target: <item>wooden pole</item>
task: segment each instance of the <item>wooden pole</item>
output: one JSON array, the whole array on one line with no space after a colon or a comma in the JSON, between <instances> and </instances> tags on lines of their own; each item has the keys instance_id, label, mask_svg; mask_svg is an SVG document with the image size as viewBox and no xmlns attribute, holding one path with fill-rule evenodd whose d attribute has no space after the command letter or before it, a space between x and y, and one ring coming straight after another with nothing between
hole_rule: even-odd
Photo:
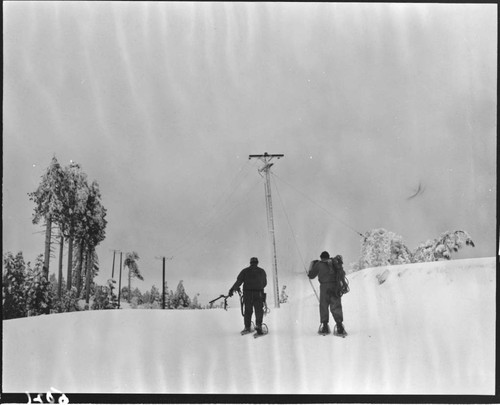
<instances>
[{"instance_id":1,"label":"wooden pole","mask_svg":"<svg viewBox=\"0 0 500 405\"><path fill-rule=\"evenodd\" d=\"M163 257L163 264L162 289L162 309L165 309L165 257Z\"/></svg>"},{"instance_id":2,"label":"wooden pole","mask_svg":"<svg viewBox=\"0 0 500 405\"><path fill-rule=\"evenodd\" d=\"M113 255L112 270L112 279L114 279L114 274L115 262L115 258L116 250L113 250Z\"/></svg>"}]
</instances>

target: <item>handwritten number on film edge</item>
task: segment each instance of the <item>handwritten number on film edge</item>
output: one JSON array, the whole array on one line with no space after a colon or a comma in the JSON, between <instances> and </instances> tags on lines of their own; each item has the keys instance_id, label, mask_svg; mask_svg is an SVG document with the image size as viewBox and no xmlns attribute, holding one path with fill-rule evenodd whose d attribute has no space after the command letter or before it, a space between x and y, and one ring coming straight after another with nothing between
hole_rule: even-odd
<instances>
[{"instance_id":1,"label":"handwritten number on film edge","mask_svg":"<svg viewBox=\"0 0 500 405\"><path fill-rule=\"evenodd\" d=\"M52 404L56 403L55 402L54 397L53 398L52 392L56 393L62 394L61 395L58 400L58 404L65 405L69 404L69 400L67 396L59 390L55 388L51 387L50 390L52 391L51 393L50 391L46 393L46 397L47 403ZM36 398L32 400L34 401L32 402L37 402L41 404L43 403L43 401L41 397L42 394L38 394ZM27 391L26 394L28 396L28 400L27 404L31 404L31 396Z\"/></svg>"}]
</instances>

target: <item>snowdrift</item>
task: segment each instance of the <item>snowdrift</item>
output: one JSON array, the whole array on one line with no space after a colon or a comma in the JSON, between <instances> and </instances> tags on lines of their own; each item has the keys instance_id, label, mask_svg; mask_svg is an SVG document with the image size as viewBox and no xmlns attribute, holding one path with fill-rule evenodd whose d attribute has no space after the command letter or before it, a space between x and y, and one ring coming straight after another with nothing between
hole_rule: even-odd
<instances>
[{"instance_id":1,"label":"snowdrift","mask_svg":"<svg viewBox=\"0 0 500 405\"><path fill-rule=\"evenodd\" d=\"M495 257L368 269L348 275L351 292L343 297L345 325L349 335L346 339L317 335L319 315L317 300L305 275L296 275L286 284L290 301L278 309L272 308L272 298L268 299L271 311L264 319L270 330L270 334L259 339L238 335L243 325L237 296L229 299L230 309L194 310L135 310L93 311L51 315L3 321L3 392L47 392L51 386L65 393L154 393L227 394L404 394L495 395L495 356L496 280Z\"/></svg>"}]
</instances>

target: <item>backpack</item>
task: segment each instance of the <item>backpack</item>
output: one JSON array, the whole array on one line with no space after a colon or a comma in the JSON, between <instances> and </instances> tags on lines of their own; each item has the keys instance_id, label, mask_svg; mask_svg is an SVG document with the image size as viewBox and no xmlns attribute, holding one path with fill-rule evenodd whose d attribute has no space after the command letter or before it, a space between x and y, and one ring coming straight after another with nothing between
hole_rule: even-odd
<instances>
[{"instance_id":1,"label":"backpack","mask_svg":"<svg viewBox=\"0 0 500 405\"><path fill-rule=\"evenodd\" d=\"M340 298L343 294L349 293L349 284L347 279L346 274L343 268L343 259L341 255L337 255L331 259L333 270L335 277L335 287L333 292L332 290L333 295Z\"/></svg>"}]
</instances>

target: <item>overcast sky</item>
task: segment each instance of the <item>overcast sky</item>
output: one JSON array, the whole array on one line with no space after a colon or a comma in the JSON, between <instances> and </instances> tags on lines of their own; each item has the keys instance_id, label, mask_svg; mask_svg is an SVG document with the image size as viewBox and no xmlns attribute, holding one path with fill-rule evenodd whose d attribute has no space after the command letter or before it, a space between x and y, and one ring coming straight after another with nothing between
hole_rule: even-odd
<instances>
[{"instance_id":1,"label":"overcast sky","mask_svg":"<svg viewBox=\"0 0 500 405\"><path fill-rule=\"evenodd\" d=\"M226 292L251 256L258 256L270 279L272 272L261 162L247 159L249 154L285 154L273 165L273 196L280 286L319 256L322 250L343 254L346 264L359 258L361 233L380 226L401 235L411 249L447 230L467 230L477 247L464 249L457 257L493 257L496 252L496 191L497 5L429 4L244 3L78 2L7 2L3 4L4 31L3 158L3 252L23 250L26 260L33 261L43 250L42 227L31 224L33 205L26 194L35 190L53 155L65 166L73 159L100 186L103 204L108 209L106 238L97 249L100 261L100 285L111 276L112 249L138 252L145 281L133 281L143 291L161 285L161 256L168 256L166 280L172 290L182 278L188 294L201 293L205 301ZM55 273L58 262L54 258L50 270Z\"/></svg>"}]
</instances>

